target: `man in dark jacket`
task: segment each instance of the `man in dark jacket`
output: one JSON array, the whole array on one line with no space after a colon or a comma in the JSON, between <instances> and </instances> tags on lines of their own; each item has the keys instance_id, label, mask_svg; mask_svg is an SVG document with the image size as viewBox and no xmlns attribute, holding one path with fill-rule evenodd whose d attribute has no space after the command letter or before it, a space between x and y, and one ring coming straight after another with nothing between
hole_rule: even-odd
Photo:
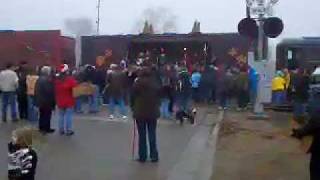
<instances>
[{"instance_id":1,"label":"man in dark jacket","mask_svg":"<svg viewBox=\"0 0 320 180\"><path fill-rule=\"evenodd\" d=\"M150 149L150 158L152 162L158 162L159 157L158 154L156 139L156 134L157 120L160 116L160 84L158 84L156 78L152 74L150 69L146 68L141 71L133 86L133 90L131 100L131 107L133 112L133 116L136 121L138 129L139 137L139 161L144 163L147 159L147 148L146 135L148 131L148 137Z\"/></svg>"},{"instance_id":2,"label":"man in dark jacket","mask_svg":"<svg viewBox=\"0 0 320 180\"><path fill-rule=\"evenodd\" d=\"M293 93L294 109L294 116L302 116L305 114L306 110L306 104L309 98L309 86L310 80L309 76L305 73L304 74L304 70L300 69L297 75L294 76L292 81L293 85L293 90L292 88Z\"/></svg>"},{"instance_id":3,"label":"man in dark jacket","mask_svg":"<svg viewBox=\"0 0 320 180\"><path fill-rule=\"evenodd\" d=\"M239 73L236 78L235 83L236 88L237 92L237 96L238 106L237 110L239 111L243 110L247 108L248 101L249 89L249 79L248 75L246 71L243 71Z\"/></svg>"},{"instance_id":4,"label":"man in dark jacket","mask_svg":"<svg viewBox=\"0 0 320 180\"><path fill-rule=\"evenodd\" d=\"M190 109L190 104L192 96L192 87L191 83L190 76L186 68L182 68L178 75L178 78L175 87L175 100L178 110L176 111L180 112L178 111L188 112Z\"/></svg>"},{"instance_id":5,"label":"man in dark jacket","mask_svg":"<svg viewBox=\"0 0 320 180\"><path fill-rule=\"evenodd\" d=\"M128 78L126 75L126 73L121 71L118 65L112 65L112 71L111 73L107 75L107 89L109 97L110 109L110 114L109 118L112 119L114 118L115 108L116 105L119 105L120 111L121 114L123 119L127 119L126 112L125 101L127 82L128 84Z\"/></svg>"},{"instance_id":6,"label":"man in dark jacket","mask_svg":"<svg viewBox=\"0 0 320 180\"><path fill-rule=\"evenodd\" d=\"M39 119L39 130L44 133L52 133L56 130L51 129L51 120L52 112L55 108L55 95L54 91L55 89L53 84L53 80L51 78L51 68L47 66L45 66L41 69L41 73L35 87L35 98L36 104L39 109L40 114Z\"/></svg>"},{"instance_id":7,"label":"man in dark jacket","mask_svg":"<svg viewBox=\"0 0 320 180\"><path fill-rule=\"evenodd\" d=\"M320 89L316 88L312 89L311 96L309 104L309 115L311 119L309 121L305 126L299 129L294 129L293 132L292 136L301 139L306 136L313 136L313 142L311 147L309 151L311 153L310 168L310 179L313 180L319 180L320 178L320 105L319 107L320 101Z\"/></svg>"},{"instance_id":8,"label":"man in dark jacket","mask_svg":"<svg viewBox=\"0 0 320 180\"><path fill-rule=\"evenodd\" d=\"M28 104L27 93L27 89L26 78L28 74L27 69L27 63L25 62L21 62L20 65L17 70L17 74L19 79L18 84L17 95L18 107L20 119L27 119L28 115Z\"/></svg>"},{"instance_id":9,"label":"man in dark jacket","mask_svg":"<svg viewBox=\"0 0 320 180\"><path fill-rule=\"evenodd\" d=\"M215 88L216 82L216 76L215 70L213 65L211 66L207 66L202 74L202 76L200 84L200 91L202 95L202 101L210 102L211 101L214 99Z\"/></svg>"}]
</instances>

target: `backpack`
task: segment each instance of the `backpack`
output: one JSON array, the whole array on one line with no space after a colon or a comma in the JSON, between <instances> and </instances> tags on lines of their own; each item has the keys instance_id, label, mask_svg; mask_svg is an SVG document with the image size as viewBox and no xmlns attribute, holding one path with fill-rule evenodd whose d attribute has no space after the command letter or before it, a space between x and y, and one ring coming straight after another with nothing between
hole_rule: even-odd
<instances>
[{"instance_id":1,"label":"backpack","mask_svg":"<svg viewBox=\"0 0 320 180\"><path fill-rule=\"evenodd\" d=\"M176 84L176 91L179 92L188 92L191 88L191 84L189 75L186 73L180 73Z\"/></svg>"}]
</instances>

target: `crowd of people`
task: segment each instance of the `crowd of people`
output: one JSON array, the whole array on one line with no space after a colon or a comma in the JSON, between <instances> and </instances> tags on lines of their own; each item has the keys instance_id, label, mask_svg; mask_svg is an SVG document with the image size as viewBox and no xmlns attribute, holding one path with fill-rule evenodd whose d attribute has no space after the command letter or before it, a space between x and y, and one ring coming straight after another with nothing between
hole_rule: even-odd
<instances>
[{"instance_id":1,"label":"crowd of people","mask_svg":"<svg viewBox=\"0 0 320 180\"><path fill-rule=\"evenodd\" d=\"M319 68L315 67L314 71L308 71L302 68L290 71L286 69L277 71L275 76L272 82L272 103L276 106L280 106L286 104L292 104L293 110L292 128L292 132L291 136L303 141L306 146L310 143L304 138L311 138L312 142L310 144L310 147L305 147L307 152L311 154L310 167L310 179L315 180L320 179L320 133L319 135L320 129L319 119L320 117L320 97L319 80L317 80L320 74Z\"/></svg>"},{"instance_id":2,"label":"crowd of people","mask_svg":"<svg viewBox=\"0 0 320 180\"><path fill-rule=\"evenodd\" d=\"M108 104L109 119L119 119L115 110L119 109L120 119L126 120L130 109L135 120L139 136L139 161L144 162L148 159L147 150L147 138L150 151L149 159L154 163L159 160L157 147L156 136L157 119L161 118L170 120L177 119L182 125L185 120L189 120L193 125L196 112L194 103L212 103L217 101L221 110L225 109L229 106L232 93L237 93L238 104L239 110L245 109L250 99L248 94L255 94L249 90L255 85L249 78L257 75L245 66L237 68L231 68L213 63L203 64L195 64L191 67L186 62L168 62L164 55L160 64L151 64L140 58L139 63L128 65L125 59L118 64L112 64L108 67L100 66L85 65L78 68L71 68L66 63L56 67L44 66L37 68L29 66L25 61L16 66L8 63L5 69L0 72L0 84L2 108L2 121L7 123L9 107L12 121L26 120L38 127L39 131L44 134L52 133L56 130L50 126L54 110L57 112L59 134L69 136L74 135L73 124L74 113L84 113L83 103L88 103L88 112L94 114L102 110L104 104ZM18 148L14 146L19 141L14 133L12 142L9 149L13 155L17 152L28 152L24 149L30 146L30 142L23 142L23 147ZM90 94L75 96L74 89L84 83L90 84L92 90ZM35 152L30 148L31 156L36 156ZM25 171L34 173L35 169Z\"/></svg>"},{"instance_id":3,"label":"crowd of people","mask_svg":"<svg viewBox=\"0 0 320 180\"><path fill-rule=\"evenodd\" d=\"M187 62L168 62L163 55L161 64L144 64L144 60L140 58L137 63L128 65L125 59L118 64L112 64L108 67L102 66L85 65L78 68L70 68L66 63L56 67L44 66L38 69L30 67L26 62L20 63L18 67L8 63L5 69L0 72L0 87L2 98L2 121L7 122L7 112L10 106L11 120L15 122L22 118L33 124L38 123L38 130L44 134L56 132L51 126L52 113L57 109L58 130L61 135L70 136L74 134L73 125L73 117L74 113L84 114L83 104L88 103L88 113L96 114L104 108L103 104L108 104L109 119L119 120L116 110L119 109L120 119L127 120L130 109L135 120L139 136L139 162L145 162L148 158L147 144L149 144L149 157L152 162L158 162L159 158L157 147L156 136L157 119L178 120L183 123L186 118L193 124L196 111L195 104L202 103L216 103L221 111L231 107L231 100L236 99L237 111L246 110L249 104L254 103L257 95L259 77L255 69L245 64L239 64L233 67L214 63L194 64L190 67ZM307 72L302 70L290 72L286 70L277 72L272 82L272 103L278 105L290 100L294 101L294 113L295 117L304 115L309 97L309 76ZM84 83L89 84L92 89L89 94L74 96L74 89ZM11 153L20 152L31 153L30 157L37 155L31 148L28 152L24 149L30 145L24 141L22 151L11 144L9 149ZM295 129L295 136L303 136L301 132ZM18 143L17 134L13 134L13 141ZM27 171L34 173L36 169Z\"/></svg>"}]
</instances>

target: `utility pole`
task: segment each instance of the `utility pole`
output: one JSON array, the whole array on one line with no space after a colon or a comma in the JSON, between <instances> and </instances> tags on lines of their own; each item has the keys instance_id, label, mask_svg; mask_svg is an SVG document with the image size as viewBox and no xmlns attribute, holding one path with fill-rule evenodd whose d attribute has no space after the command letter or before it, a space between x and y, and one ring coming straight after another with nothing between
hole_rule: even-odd
<instances>
[{"instance_id":1,"label":"utility pole","mask_svg":"<svg viewBox=\"0 0 320 180\"><path fill-rule=\"evenodd\" d=\"M97 27L97 35L101 34L100 33L100 14L101 0L98 0L97 11L97 21L96 19Z\"/></svg>"}]
</instances>

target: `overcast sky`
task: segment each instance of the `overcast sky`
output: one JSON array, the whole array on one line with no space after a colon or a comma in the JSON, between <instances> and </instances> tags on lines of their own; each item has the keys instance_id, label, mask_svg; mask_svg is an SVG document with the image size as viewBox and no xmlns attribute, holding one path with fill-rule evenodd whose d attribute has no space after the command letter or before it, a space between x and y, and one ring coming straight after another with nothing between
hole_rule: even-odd
<instances>
[{"instance_id":1,"label":"overcast sky","mask_svg":"<svg viewBox=\"0 0 320 180\"><path fill-rule=\"evenodd\" d=\"M185 33L190 32L195 18L201 22L201 28L202 32L218 33L219 32L236 32L238 22L245 17L245 0L113 0L101 0L101 34L122 34L133 33L137 24L143 17L144 10L149 8L156 9L160 7L165 8L170 17L175 17L174 21L178 32ZM65 27L64 24L65 19L86 17L91 19L95 24L96 16L96 8L97 4L96 0L2 0L2 4L0 7L0 30L33 30L56 29L62 29L64 34L71 34ZM320 8L320 0L280 0L275 9L275 14L283 19L285 26L285 31L281 37L320 36L320 24L319 20Z\"/></svg>"}]
</instances>

